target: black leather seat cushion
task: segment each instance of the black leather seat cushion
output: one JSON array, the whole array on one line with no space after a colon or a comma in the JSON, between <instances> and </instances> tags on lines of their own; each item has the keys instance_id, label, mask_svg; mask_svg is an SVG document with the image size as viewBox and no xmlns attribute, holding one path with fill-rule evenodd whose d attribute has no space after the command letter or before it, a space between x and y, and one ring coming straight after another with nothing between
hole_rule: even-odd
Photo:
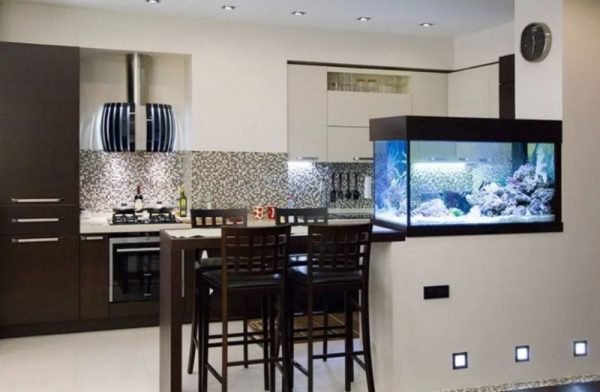
<instances>
[{"instance_id":1,"label":"black leather seat cushion","mask_svg":"<svg viewBox=\"0 0 600 392\"><path fill-rule=\"evenodd\" d=\"M314 284L328 284L332 283L349 284L362 284L362 273L358 271L323 272L317 272L313 271L313 280ZM293 266L290 270L289 274L292 279L305 283L308 279L308 266Z\"/></svg>"},{"instance_id":2,"label":"black leather seat cushion","mask_svg":"<svg viewBox=\"0 0 600 392\"><path fill-rule=\"evenodd\" d=\"M206 257L208 258L203 258L198 261L200 262L195 264L196 269L200 268L204 270L205 269L220 269L222 264L222 258L220 257Z\"/></svg>"},{"instance_id":3,"label":"black leather seat cushion","mask_svg":"<svg viewBox=\"0 0 600 392\"><path fill-rule=\"evenodd\" d=\"M230 275L228 278L228 285L229 289L259 288L266 287L276 287L281 284L282 276L279 274L267 274L269 275L240 276ZM221 287L222 283L221 270L209 271L203 274L202 273L202 278L212 286L215 287Z\"/></svg>"}]
</instances>

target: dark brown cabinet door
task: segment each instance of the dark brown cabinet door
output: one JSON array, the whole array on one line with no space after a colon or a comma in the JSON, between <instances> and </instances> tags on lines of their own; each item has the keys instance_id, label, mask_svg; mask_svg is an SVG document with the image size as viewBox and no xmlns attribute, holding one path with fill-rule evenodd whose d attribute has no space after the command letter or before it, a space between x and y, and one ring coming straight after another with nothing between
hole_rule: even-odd
<instances>
[{"instance_id":1,"label":"dark brown cabinet door","mask_svg":"<svg viewBox=\"0 0 600 392\"><path fill-rule=\"evenodd\" d=\"M0 326L6 326L22 324L49 323L79 320L79 278L78 255L78 236L74 235L37 235L33 236L0 236Z\"/></svg>"},{"instance_id":2,"label":"dark brown cabinet door","mask_svg":"<svg viewBox=\"0 0 600 392\"><path fill-rule=\"evenodd\" d=\"M109 247L108 240L106 235L81 235L80 250L80 316L82 320L108 318L109 314Z\"/></svg>"},{"instance_id":3,"label":"dark brown cabinet door","mask_svg":"<svg viewBox=\"0 0 600 392\"><path fill-rule=\"evenodd\" d=\"M27 201L33 199L50 199L47 204L57 203L78 205L79 165L78 161L79 141L79 48L0 42L0 140L0 176L3 182L0 192L0 205L20 205L19 201Z\"/></svg>"},{"instance_id":4,"label":"dark brown cabinet door","mask_svg":"<svg viewBox=\"0 0 600 392\"><path fill-rule=\"evenodd\" d=\"M33 206L13 207L0 207L0 233L4 235L17 234L21 235L28 234L59 234L64 233L79 234L79 209L75 206L55 206L49 207L45 206Z\"/></svg>"}]
</instances>

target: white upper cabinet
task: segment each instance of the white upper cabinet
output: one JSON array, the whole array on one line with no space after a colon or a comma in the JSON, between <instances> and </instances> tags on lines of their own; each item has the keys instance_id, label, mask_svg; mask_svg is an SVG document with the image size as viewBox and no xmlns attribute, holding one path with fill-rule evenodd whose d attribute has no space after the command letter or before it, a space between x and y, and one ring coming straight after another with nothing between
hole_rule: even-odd
<instances>
[{"instance_id":1,"label":"white upper cabinet","mask_svg":"<svg viewBox=\"0 0 600 392\"><path fill-rule=\"evenodd\" d=\"M428 72L413 72L411 81L412 111L412 115L435 116L448 116L448 74Z\"/></svg>"},{"instance_id":2,"label":"white upper cabinet","mask_svg":"<svg viewBox=\"0 0 600 392\"><path fill-rule=\"evenodd\" d=\"M323 161L327 161L327 74L326 67L290 65L288 67L288 154L290 160L305 159Z\"/></svg>"},{"instance_id":3,"label":"white upper cabinet","mask_svg":"<svg viewBox=\"0 0 600 392\"><path fill-rule=\"evenodd\" d=\"M369 140L369 120L375 118L408 115L448 116L448 75L444 73L420 72L372 69L356 69L320 66L288 65L288 152L290 160L305 159L334 162L350 162L372 158L372 144Z\"/></svg>"},{"instance_id":4,"label":"white upper cabinet","mask_svg":"<svg viewBox=\"0 0 600 392\"><path fill-rule=\"evenodd\" d=\"M491 64L493 65L479 67L451 73L448 80L448 115L458 117L473 117L498 118L499 114L499 97L498 64Z\"/></svg>"},{"instance_id":5,"label":"white upper cabinet","mask_svg":"<svg viewBox=\"0 0 600 392\"><path fill-rule=\"evenodd\" d=\"M368 127L370 118L387 117L412 114L412 100L409 94L374 93L360 92L332 91L328 91L327 95L328 109L328 126Z\"/></svg>"},{"instance_id":6,"label":"white upper cabinet","mask_svg":"<svg viewBox=\"0 0 600 392\"><path fill-rule=\"evenodd\" d=\"M327 147L328 161L335 162L354 162L368 160L372 159L373 155L373 146L369 139L369 127L328 127L327 132Z\"/></svg>"}]
</instances>

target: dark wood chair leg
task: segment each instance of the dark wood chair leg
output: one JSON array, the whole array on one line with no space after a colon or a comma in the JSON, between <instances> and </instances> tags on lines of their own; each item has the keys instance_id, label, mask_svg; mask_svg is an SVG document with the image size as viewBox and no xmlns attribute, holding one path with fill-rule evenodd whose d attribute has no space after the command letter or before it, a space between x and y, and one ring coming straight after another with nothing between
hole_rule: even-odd
<instances>
[{"instance_id":1,"label":"dark wood chair leg","mask_svg":"<svg viewBox=\"0 0 600 392\"><path fill-rule=\"evenodd\" d=\"M308 287L307 300L307 374L307 388L308 392L313 392L313 337L314 339L313 330L313 297L314 295L312 287Z\"/></svg>"},{"instance_id":2,"label":"dark wood chair leg","mask_svg":"<svg viewBox=\"0 0 600 392\"><path fill-rule=\"evenodd\" d=\"M244 368L248 368L248 313L247 311L248 307L248 302L246 298L244 298L243 322L243 352Z\"/></svg>"},{"instance_id":3,"label":"dark wood chair leg","mask_svg":"<svg viewBox=\"0 0 600 392\"><path fill-rule=\"evenodd\" d=\"M276 352L277 348L276 343L275 317L274 300L273 296L270 296L268 303L269 308L268 311L269 325L269 329L268 333L269 335L270 357L271 359L276 357ZM269 389L271 392L275 392L276 388L276 364L273 360L269 364Z\"/></svg>"},{"instance_id":4,"label":"dark wood chair leg","mask_svg":"<svg viewBox=\"0 0 600 392\"><path fill-rule=\"evenodd\" d=\"M222 392L227 392L228 388L228 294L226 288L222 290L222 316L221 320L222 326L222 351L221 355L222 359L221 368L221 388Z\"/></svg>"},{"instance_id":5,"label":"dark wood chair leg","mask_svg":"<svg viewBox=\"0 0 600 392\"><path fill-rule=\"evenodd\" d=\"M323 298L323 311L324 309L323 318L323 338L322 336L323 342L323 361L327 361L327 357L326 356L328 352L328 324L329 318L328 307L328 303L326 298Z\"/></svg>"},{"instance_id":6,"label":"dark wood chair leg","mask_svg":"<svg viewBox=\"0 0 600 392\"><path fill-rule=\"evenodd\" d=\"M290 392L293 390L294 382L294 343L295 339L294 328L294 300L295 302L294 293L294 288L290 287L287 291L288 295L287 302L288 300L287 306L288 314L286 318L287 320L287 328L288 354L288 367L289 367L287 376L288 378L288 388Z\"/></svg>"},{"instance_id":7,"label":"dark wood chair leg","mask_svg":"<svg viewBox=\"0 0 600 392\"><path fill-rule=\"evenodd\" d=\"M199 300L197 291L196 290L192 316L192 320L190 336L190 344L188 360L187 373L192 375L194 366L195 358L196 354L197 342L199 342L198 325L198 310Z\"/></svg>"},{"instance_id":8,"label":"dark wood chair leg","mask_svg":"<svg viewBox=\"0 0 600 392\"><path fill-rule=\"evenodd\" d=\"M207 287L200 282L198 288L200 301L199 314L199 345L198 349L199 353L199 392L207 392L208 376L208 370L206 365L208 361L209 341L209 325L210 321L209 310L209 291Z\"/></svg>"},{"instance_id":9,"label":"dark wood chair leg","mask_svg":"<svg viewBox=\"0 0 600 392\"><path fill-rule=\"evenodd\" d=\"M368 288L364 288L361 292L361 322L363 341L363 347L367 380L368 392L375 392L374 378L373 371L371 351L370 331L369 320L369 311Z\"/></svg>"},{"instance_id":10,"label":"dark wood chair leg","mask_svg":"<svg viewBox=\"0 0 600 392\"><path fill-rule=\"evenodd\" d=\"M351 353L353 350L353 334L352 311L351 301L350 296L350 292L348 291L344 292L345 315L345 361L345 390L350 392L351 388L351 384L353 377L352 373L353 365L353 357Z\"/></svg>"},{"instance_id":11,"label":"dark wood chair leg","mask_svg":"<svg viewBox=\"0 0 600 392\"><path fill-rule=\"evenodd\" d=\"M263 332L262 336L263 342L263 358L265 361L263 365L264 371L264 389L269 391L269 367L266 361L269 355L268 348L268 305L267 296L263 294L262 299L262 326Z\"/></svg>"}]
</instances>

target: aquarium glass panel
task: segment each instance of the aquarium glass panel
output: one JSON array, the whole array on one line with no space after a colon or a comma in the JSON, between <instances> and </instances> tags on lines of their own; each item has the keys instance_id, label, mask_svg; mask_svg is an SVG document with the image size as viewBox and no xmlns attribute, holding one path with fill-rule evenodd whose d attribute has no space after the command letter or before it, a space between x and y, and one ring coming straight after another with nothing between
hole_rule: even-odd
<instances>
[{"instance_id":1,"label":"aquarium glass panel","mask_svg":"<svg viewBox=\"0 0 600 392\"><path fill-rule=\"evenodd\" d=\"M374 170L375 174L374 199L375 218L380 221L387 222L396 226L406 226L407 220L407 145L406 141L374 141Z\"/></svg>"},{"instance_id":2,"label":"aquarium glass panel","mask_svg":"<svg viewBox=\"0 0 600 392\"><path fill-rule=\"evenodd\" d=\"M454 142L410 141L410 226L549 222L555 222L553 207L555 194L555 157L554 144L545 143Z\"/></svg>"}]
</instances>

